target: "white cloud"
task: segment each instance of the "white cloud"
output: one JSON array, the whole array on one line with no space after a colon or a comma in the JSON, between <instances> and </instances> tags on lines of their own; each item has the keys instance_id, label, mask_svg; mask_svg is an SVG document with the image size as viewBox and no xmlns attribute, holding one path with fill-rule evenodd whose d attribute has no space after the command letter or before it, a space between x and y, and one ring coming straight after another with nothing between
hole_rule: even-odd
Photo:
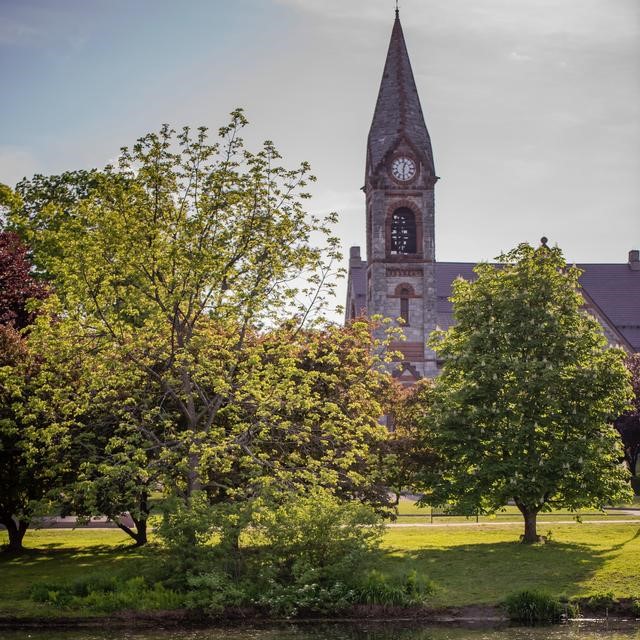
<instances>
[{"instance_id":1,"label":"white cloud","mask_svg":"<svg viewBox=\"0 0 640 640\"><path fill-rule=\"evenodd\" d=\"M512 51L509 55L510 59L516 62L528 62L533 60L532 56L522 53L518 51Z\"/></svg>"}]
</instances>

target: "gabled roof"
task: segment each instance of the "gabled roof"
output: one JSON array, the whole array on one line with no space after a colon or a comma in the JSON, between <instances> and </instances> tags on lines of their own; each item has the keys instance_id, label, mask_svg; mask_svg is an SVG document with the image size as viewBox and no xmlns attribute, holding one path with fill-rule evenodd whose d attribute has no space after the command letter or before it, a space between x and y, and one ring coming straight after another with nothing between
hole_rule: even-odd
<instances>
[{"instance_id":1,"label":"gabled roof","mask_svg":"<svg viewBox=\"0 0 640 640\"><path fill-rule=\"evenodd\" d=\"M368 140L368 150L369 166L375 169L384 159L386 155L403 137L422 154L429 170L435 177L430 137L426 127L398 13L397 11L392 32L384 70Z\"/></svg>"},{"instance_id":2,"label":"gabled roof","mask_svg":"<svg viewBox=\"0 0 640 640\"><path fill-rule=\"evenodd\" d=\"M640 271L632 270L628 264L596 264L590 263L576 265L584 271L580 278L588 308L593 311L601 322L605 322L629 349L640 353ZM445 329L454 323L451 303L448 299L451 295L452 282L459 276L469 280L476 279L473 269L476 263L436 262L436 286L437 304L436 308L439 327ZM366 297L366 280L360 277L364 269L349 283L353 290L353 295ZM362 261L362 266L366 268L366 262Z\"/></svg>"},{"instance_id":3,"label":"gabled roof","mask_svg":"<svg viewBox=\"0 0 640 640\"><path fill-rule=\"evenodd\" d=\"M591 300L617 330L627 341L635 351L640 351L640 271L630 269L628 264L579 264L578 267L584 271L580 278L580 282Z\"/></svg>"},{"instance_id":4,"label":"gabled roof","mask_svg":"<svg viewBox=\"0 0 640 640\"><path fill-rule=\"evenodd\" d=\"M627 347L635 351L640 351L640 271L634 271L626 264L591 264L577 264L583 272L579 280L585 294L587 304L598 317L601 322L605 322L618 336ZM438 262L436 266L437 312L439 327L446 329L453 324L452 306L448 299L451 294L451 284L459 276L471 281L477 277L473 271L475 263L460 263Z\"/></svg>"}]
</instances>

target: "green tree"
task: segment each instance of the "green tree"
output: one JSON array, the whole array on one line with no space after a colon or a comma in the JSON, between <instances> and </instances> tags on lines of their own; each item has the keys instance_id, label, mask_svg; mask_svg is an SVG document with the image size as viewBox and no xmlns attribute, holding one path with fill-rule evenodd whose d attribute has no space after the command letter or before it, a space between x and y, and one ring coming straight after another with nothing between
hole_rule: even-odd
<instances>
[{"instance_id":1,"label":"green tree","mask_svg":"<svg viewBox=\"0 0 640 640\"><path fill-rule=\"evenodd\" d=\"M390 377L378 368L380 345L365 321L341 329L316 320L334 286L334 261L340 256L327 224L304 213L307 164L291 171L277 166L278 154L269 142L256 155L244 150L238 135L245 121L238 111L216 145L208 145L204 129L194 136L186 129L177 138L169 128L142 138L130 151L125 149L116 168L20 183L21 202L12 209L11 223L34 242L37 267L55 283L56 293L48 302L49 317L40 320L31 340L49 362L72 363L75 370L62 378L72 384L59 395L74 398L64 407L70 428L71 456L80 480L66 491L67 505L83 514L98 508L118 522L119 513L135 509L143 529L147 514L135 489L157 482L184 500L183 511L196 494L235 517L262 494L301 492L317 484L344 499L356 497L384 510L389 500L379 468L379 447L387 435L378 422ZM226 527L237 541L242 526ZM80 368L70 352L82 360Z\"/></svg>"},{"instance_id":2,"label":"green tree","mask_svg":"<svg viewBox=\"0 0 640 640\"><path fill-rule=\"evenodd\" d=\"M561 506L572 509L588 506L598 507L628 496L628 474L621 464L619 437L611 423L626 407L630 398L629 376L621 349L609 348L597 321L582 309L584 303L578 281L579 269L567 266L559 249L545 246L535 249L523 244L500 258L501 265L480 264L476 268L477 279L472 283L459 278L454 284L452 295L456 324L446 332L436 332L429 343L444 363L441 376L436 381L432 409L422 428L422 439L437 453L437 461L421 473L425 489L424 502L434 504L449 503L466 511L479 509L481 513L493 513L512 498L524 517L524 543L537 542L536 520L538 512Z\"/></svg>"},{"instance_id":3,"label":"green tree","mask_svg":"<svg viewBox=\"0 0 640 640\"><path fill-rule=\"evenodd\" d=\"M179 486L185 496L203 488L203 467L219 461L229 442L217 414L247 390L241 375L243 363L252 362L250 336L292 314L300 326L326 303L325 294L333 288L334 261L340 256L326 221L307 215L303 207L310 171L306 163L291 171L278 165L279 155L270 141L255 154L244 149L239 133L246 122L241 112L235 111L230 125L220 130L220 142L208 145L206 130L174 132L168 127L142 138L130 149L123 149L116 167L80 175L79 188L73 187L77 174L67 174L67 180L20 183L18 190L23 202L12 209L11 222L26 238L33 239L38 268L55 282L57 298L49 304L62 310L66 322L73 324L73 341L90 349L98 371L110 368L124 386L132 370L153 382L165 404L178 415L164 432L154 432L168 459L178 455ZM59 346L49 341L53 352Z\"/></svg>"},{"instance_id":4,"label":"green tree","mask_svg":"<svg viewBox=\"0 0 640 640\"><path fill-rule=\"evenodd\" d=\"M634 396L631 408L616 419L615 425L622 439L624 450L625 460L634 479L637 477L637 464L640 453L640 354L636 353L628 356L626 363L628 368L631 373L631 378ZM637 484L632 485L637 491Z\"/></svg>"},{"instance_id":5,"label":"green tree","mask_svg":"<svg viewBox=\"0 0 640 640\"><path fill-rule=\"evenodd\" d=\"M399 384L394 385L392 399L387 404L391 409L392 430L385 441L380 462L388 488L395 492L397 505L403 491L414 491L418 483L421 470L432 465L434 461L434 454L424 442L421 436L421 426L428 416L432 405L434 380L424 377L411 387L403 387Z\"/></svg>"},{"instance_id":6,"label":"green tree","mask_svg":"<svg viewBox=\"0 0 640 640\"><path fill-rule=\"evenodd\" d=\"M376 345L369 322L361 321L347 327L329 326L299 331L291 323L256 337L251 360L240 366L239 375L243 382L234 399L221 410L218 422L225 431L226 448L219 448L219 460L209 462L204 485L211 503L245 505L267 493L275 500L279 494L305 493L312 487L322 487L344 500L358 499L385 513L389 507L389 495L380 461L380 453L389 434L379 423L391 385L391 378L378 367L378 359L373 355Z\"/></svg>"}]
</instances>

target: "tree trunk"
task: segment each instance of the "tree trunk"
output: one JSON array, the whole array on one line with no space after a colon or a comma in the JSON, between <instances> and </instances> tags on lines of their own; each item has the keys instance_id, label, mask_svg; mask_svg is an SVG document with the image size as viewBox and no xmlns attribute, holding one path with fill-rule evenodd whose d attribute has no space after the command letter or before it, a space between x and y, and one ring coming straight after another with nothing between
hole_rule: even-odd
<instances>
[{"instance_id":1,"label":"tree trunk","mask_svg":"<svg viewBox=\"0 0 640 640\"><path fill-rule=\"evenodd\" d=\"M244 574L245 562L240 545L240 536L243 528L240 526L228 530L226 540L228 552L227 558L228 564L228 569L234 577L238 577Z\"/></svg>"},{"instance_id":2,"label":"tree trunk","mask_svg":"<svg viewBox=\"0 0 640 640\"><path fill-rule=\"evenodd\" d=\"M115 524L135 541L135 546L138 547L147 543L147 524L146 519L142 520L139 520L131 516L136 528L135 531L123 523L117 520L114 520Z\"/></svg>"},{"instance_id":3,"label":"tree trunk","mask_svg":"<svg viewBox=\"0 0 640 640\"><path fill-rule=\"evenodd\" d=\"M640 446L629 448L629 464L630 472L633 477L636 477L636 470L637 466L638 458L640 454Z\"/></svg>"},{"instance_id":4,"label":"tree trunk","mask_svg":"<svg viewBox=\"0 0 640 640\"><path fill-rule=\"evenodd\" d=\"M190 498L193 492L202 490L202 483L199 475L200 457L199 453L191 452L188 457L189 465L187 476L187 499Z\"/></svg>"},{"instance_id":5,"label":"tree trunk","mask_svg":"<svg viewBox=\"0 0 640 640\"><path fill-rule=\"evenodd\" d=\"M524 544L531 544L543 541L537 533L537 519L538 509L534 510L529 508L524 505L516 503L524 518L524 533L520 540Z\"/></svg>"},{"instance_id":6,"label":"tree trunk","mask_svg":"<svg viewBox=\"0 0 640 640\"><path fill-rule=\"evenodd\" d=\"M147 519L146 514L144 518L137 519L132 517L136 527L137 534L135 539L136 541L136 546L141 546L145 545L148 541L147 532Z\"/></svg>"},{"instance_id":7,"label":"tree trunk","mask_svg":"<svg viewBox=\"0 0 640 640\"><path fill-rule=\"evenodd\" d=\"M140 515L137 517L130 513L130 516L135 526L135 531L117 520L115 520L117 526L131 537L135 542L135 546L138 547L145 545L148 541L147 530L148 517L150 513L150 509L148 503L148 496L145 491L141 496L139 506Z\"/></svg>"},{"instance_id":8,"label":"tree trunk","mask_svg":"<svg viewBox=\"0 0 640 640\"><path fill-rule=\"evenodd\" d=\"M1 522L7 529L9 540L9 544L4 550L9 553L20 553L24 551L24 548L22 544L24 536L28 528L29 524L27 521L16 519L12 516L1 520Z\"/></svg>"}]
</instances>

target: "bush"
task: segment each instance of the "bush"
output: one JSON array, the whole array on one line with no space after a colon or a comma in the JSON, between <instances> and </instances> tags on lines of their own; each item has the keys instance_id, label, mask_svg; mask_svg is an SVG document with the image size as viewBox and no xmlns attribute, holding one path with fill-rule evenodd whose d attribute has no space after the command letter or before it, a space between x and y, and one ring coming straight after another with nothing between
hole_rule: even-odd
<instances>
[{"instance_id":1,"label":"bush","mask_svg":"<svg viewBox=\"0 0 640 640\"><path fill-rule=\"evenodd\" d=\"M91 592L84 598L75 600L74 604L99 612L109 613L121 610L167 610L179 608L184 605L184 599L182 595L167 589L159 583L149 586L142 577L136 577L118 585L117 590L106 592Z\"/></svg>"},{"instance_id":2,"label":"bush","mask_svg":"<svg viewBox=\"0 0 640 640\"><path fill-rule=\"evenodd\" d=\"M343 502L325 489L314 488L305 495L294 494L262 497L241 503L210 506L204 493L194 493L188 505L178 500L166 503L163 520L158 533L168 551L166 561L152 570L154 580L184 594L185 606L213 613L221 612L228 606L257 606L275 615L293 616L299 613L326 613L343 609L356 601L367 569L376 556L384 529L381 518L369 507L354 501Z\"/></svg>"},{"instance_id":3,"label":"bush","mask_svg":"<svg viewBox=\"0 0 640 640\"><path fill-rule=\"evenodd\" d=\"M241 583L234 581L222 572L213 570L205 573L186 576L187 592L185 598L185 605L189 608L202 610L211 613L221 613L227 606L241 606L247 603L248 598L246 586Z\"/></svg>"},{"instance_id":4,"label":"bush","mask_svg":"<svg viewBox=\"0 0 640 640\"><path fill-rule=\"evenodd\" d=\"M508 617L512 621L531 626L539 624L552 624L560 622L561 617L566 608L557 600L551 596L545 593L527 590L510 595L504 602Z\"/></svg>"},{"instance_id":5,"label":"bush","mask_svg":"<svg viewBox=\"0 0 640 640\"><path fill-rule=\"evenodd\" d=\"M193 492L188 504L177 498L167 499L163 505L163 519L155 531L168 552L165 562L153 570L154 579L179 591L191 591L195 585L188 583L191 578L212 573L240 580L245 572L244 558L239 548L240 542L240 535L252 529L252 520L257 500L250 500L239 503L210 504L205 492Z\"/></svg>"},{"instance_id":6,"label":"bush","mask_svg":"<svg viewBox=\"0 0 640 640\"><path fill-rule=\"evenodd\" d=\"M368 568L376 558L384 529L381 518L369 507L354 501L342 501L326 490L315 487L305 495L293 494L261 497L243 503L210 506L204 493L193 494L189 506L178 500L166 505L163 521L158 532L168 551L167 560L155 570L154 578L169 587L183 593L186 606L212 613L221 612L225 607L253 605L279 616L293 616L299 613L317 614L338 611L358 601ZM406 585L395 585L405 595L421 588L408 577Z\"/></svg>"},{"instance_id":7,"label":"bush","mask_svg":"<svg viewBox=\"0 0 640 640\"><path fill-rule=\"evenodd\" d=\"M176 497L165 500L162 506L162 519L156 530L158 536L169 550L175 552L183 552L196 547L208 544L215 530L216 519L213 514L214 508L210 505L204 492L193 492L188 504Z\"/></svg>"},{"instance_id":8,"label":"bush","mask_svg":"<svg viewBox=\"0 0 640 640\"><path fill-rule=\"evenodd\" d=\"M40 583L33 586L30 593L32 600L62 608L84 608L92 611L109 613L120 610L176 609L184 605L183 598L180 594L165 588L162 584L149 585L143 577L136 577L126 580L94 574L67 584Z\"/></svg>"},{"instance_id":9,"label":"bush","mask_svg":"<svg viewBox=\"0 0 640 640\"><path fill-rule=\"evenodd\" d=\"M347 585L340 582L322 585L316 582L307 583L298 581L288 584L272 582L267 589L253 600L254 604L268 611L273 615L287 617L293 617L301 613L312 614L323 614L339 612L353 604L356 599L356 592Z\"/></svg>"},{"instance_id":10,"label":"bush","mask_svg":"<svg viewBox=\"0 0 640 640\"><path fill-rule=\"evenodd\" d=\"M418 575L415 570L404 576L401 582L393 582L384 574L376 570L371 570L367 576L366 580L357 590L357 602L363 604L398 606L412 606L424 604L428 596L433 594L434 588L433 583Z\"/></svg>"},{"instance_id":11,"label":"bush","mask_svg":"<svg viewBox=\"0 0 640 640\"><path fill-rule=\"evenodd\" d=\"M384 531L382 520L370 507L357 502L342 502L326 490L314 489L305 496L293 496L283 504L274 506L266 504L256 510L252 524L257 536L256 556L263 573L276 580L301 580L308 583L315 581L343 582L349 583L377 553Z\"/></svg>"},{"instance_id":12,"label":"bush","mask_svg":"<svg viewBox=\"0 0 640 640\"><path fill-rule=\"evenodd\" d=\"M294 496L281 505L264 504L256 509L253 521L256 545L247 560L247 568L254 581L254 603L275 615L325 614L339 611L358 603L383 604L406 606L422 603L433 587L413 571L396 583L369 569L379 558L379 547L384 531L382 520L371 508L355 501L343 502L327 491L316 488L304 496Z\"/></svg>"},{"instance_id":13,"label":"bush","mask_svg":"<svg viewBox=\"0 0 640 640\"><path fill-rule=\"evenodd\" d=\"M588 595L583 599L581 601L584 606L592 610L603 610L615 607L619 603L613 592L609 591L610 592L600 592Z\"/></svg>"}]
</instances>

